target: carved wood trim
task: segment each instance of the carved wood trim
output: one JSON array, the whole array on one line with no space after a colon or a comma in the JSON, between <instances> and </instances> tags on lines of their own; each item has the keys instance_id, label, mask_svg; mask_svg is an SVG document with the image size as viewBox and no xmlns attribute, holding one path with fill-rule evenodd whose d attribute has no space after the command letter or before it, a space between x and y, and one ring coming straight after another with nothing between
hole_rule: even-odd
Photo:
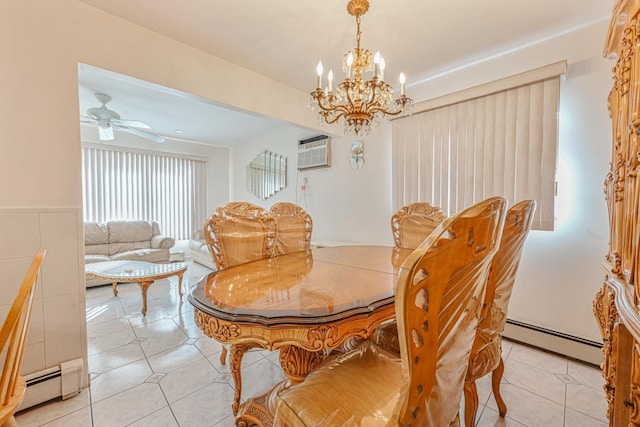
<instances>
[{"instance_id":1,"label":"carved wood trim","mask_svg":"<svg viewBox=\"0 0 640 427\"><path fill-rule=\"evenodd\" d=\"M251 343L257 346L273 350L293 345L312 352L317 351L332 350L338 347L346 340L352 337L365 339L371 335L377 326L386 321L395 318L395 305L391 303L377 309L373 313L357 315L325 325L285 324L277 326L266 326L255 323L239 323L219 319L196 308L194 315L196 325L208 336L222 343L239 344Z\"/></svg>"},{"instance_id":2,"label":"carved wood trim","mask_svg":"<svg viewBox=\"0 0 640 427\"><path fill-rule=\"evenodd\" d=\"M608 106L612 125L610 169L604 182L610 232L610 240L605 267L607 274L604 285L596 295L593 304L594 312L603 340L603 355L602 374L604 378L610 425L640 425L640 357L637 349L640 338L640 317L638 309L640 282L637 277L640 260L640 182L637 177L640 170L640 65L640 18L640 0L616 0L604 48L604 56L617 56L617 61L613 70L613 86L608 98Z\"/></svg>"}]
</instances>

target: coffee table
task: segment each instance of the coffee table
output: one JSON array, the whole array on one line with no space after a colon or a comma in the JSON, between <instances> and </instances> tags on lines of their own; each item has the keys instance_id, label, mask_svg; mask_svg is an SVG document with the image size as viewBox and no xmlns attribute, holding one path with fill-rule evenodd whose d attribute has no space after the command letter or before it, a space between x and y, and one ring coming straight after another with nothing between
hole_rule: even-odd
<instances>
[{"instance_id":1,"label":"coffee table","mask_svg":"<svg viewBox=\"0 0 640 427\"><path fill-rule=\"evenodd\" d=\"M142 314L145 317L147 310L147 290L153 284L155 280L176 276L179 278L178 287L180 297L182 300L182 282L184 273L187 268L187 264L180 262L165 264L152 263L139 261L108 261L104 262L85 264L85 273L92 277L113 282L113 288L114 296L118 296L117 284L135 282L141 287L143 301Z\"/></svg>"}]
</instances>

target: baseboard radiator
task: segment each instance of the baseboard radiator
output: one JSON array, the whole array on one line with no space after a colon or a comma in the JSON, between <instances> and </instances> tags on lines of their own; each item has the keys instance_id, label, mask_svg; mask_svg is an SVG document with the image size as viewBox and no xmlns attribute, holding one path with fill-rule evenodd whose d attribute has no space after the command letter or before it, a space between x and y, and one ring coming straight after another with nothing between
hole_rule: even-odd
<instances>
[{"instance_id":1,"label":"baseboard radiator","mask_svg":"<svg viewBox=\"0 0 640 427\"><path fill-rule=\"evenodd\" d=\"M20 407L20 410L28 408L55 398L61 397L63 400L78 395L82 388L84 373L84 368L83 359L75 359L70 361L64 362L58 366L24 376L27 385L25 397Z\"/></svg>"},{"instance_id":2,"label":"baseboard radiator","mask_svg":"<svg viewBox=\"0 0 640 427\"><path fill-rule=\"evenodd\" d=\"M508 339L530 345L555 353L574 359L582 361L599 367L603 360L602 344L597 342L581 338L533 325L509 319L504 331L503 336Z\"/></svg>"}]
</instances>

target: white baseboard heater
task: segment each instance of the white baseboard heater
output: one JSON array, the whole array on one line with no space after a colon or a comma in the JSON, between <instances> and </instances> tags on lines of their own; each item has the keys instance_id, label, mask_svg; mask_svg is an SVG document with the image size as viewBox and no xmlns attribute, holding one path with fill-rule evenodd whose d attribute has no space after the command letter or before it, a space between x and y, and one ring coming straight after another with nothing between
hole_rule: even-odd
<instances>
[{"instance_id":1,"label":"white baseboard heater","mask_svg":"<svg viewBox=\"0 0 640 427\"><path fill-rule=\"evenodd\" d=\"M83 379L85 375L83 359L75 359L70 361L64 362L58 366L34 373L25 376L26 388L26 392L25 397L19 409L22 410L61 396L62 400L78 395L83 387Z\"/></svg>"},{"instance_id":2,"label":"white baseboard heater","mask_svg":"<svg viewBox=\"0 0 640 427\"><path fill-rule=\"evenodd\" d=\"M503 336L508 339L530 345L571 358L599 366L603 360L602 344L597 342L585 339L518 321L509 319L504 330Z\"/></svg>"}]
</instances>

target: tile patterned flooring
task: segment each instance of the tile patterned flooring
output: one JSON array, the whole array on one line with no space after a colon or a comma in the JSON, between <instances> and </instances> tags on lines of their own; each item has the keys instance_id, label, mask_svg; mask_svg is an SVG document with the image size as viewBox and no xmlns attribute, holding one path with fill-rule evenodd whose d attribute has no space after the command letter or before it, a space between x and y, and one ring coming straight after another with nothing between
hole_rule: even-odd
<instances>
[{"instance_id":1,"label":"tile patterned flooring","mask_svg":"<svg viewBox=\"0 0 640 427\"><path fill-rule=\"evenodd\" d=\"M152 426L225 427L235 425L231 410L233 383L228 367L220 364L221 345L203 334L194 324L192 307L185 298L179 301L176 277L158 281L149 289L147 317L142 318L140 290L136 284L119 284L119 296L114 298L110 285L87 289L87 320L89 363L91 386L76 397L63 401L58 399L23 411L16 416L20 426L72 426L85 427ZM480 402L478 426L598 427L607 425L603 381L597 368L512 342L504 342L505 372L501 389L508 408L507 419L500 419L491 392L490 381L487 376L478 382ZM243 363L243 397L260 394L282 379L277 352L251 351L245 357ZM203 266L190 262L184 281L187 287L209 271Z\"/></svg>"}]
</instances>

